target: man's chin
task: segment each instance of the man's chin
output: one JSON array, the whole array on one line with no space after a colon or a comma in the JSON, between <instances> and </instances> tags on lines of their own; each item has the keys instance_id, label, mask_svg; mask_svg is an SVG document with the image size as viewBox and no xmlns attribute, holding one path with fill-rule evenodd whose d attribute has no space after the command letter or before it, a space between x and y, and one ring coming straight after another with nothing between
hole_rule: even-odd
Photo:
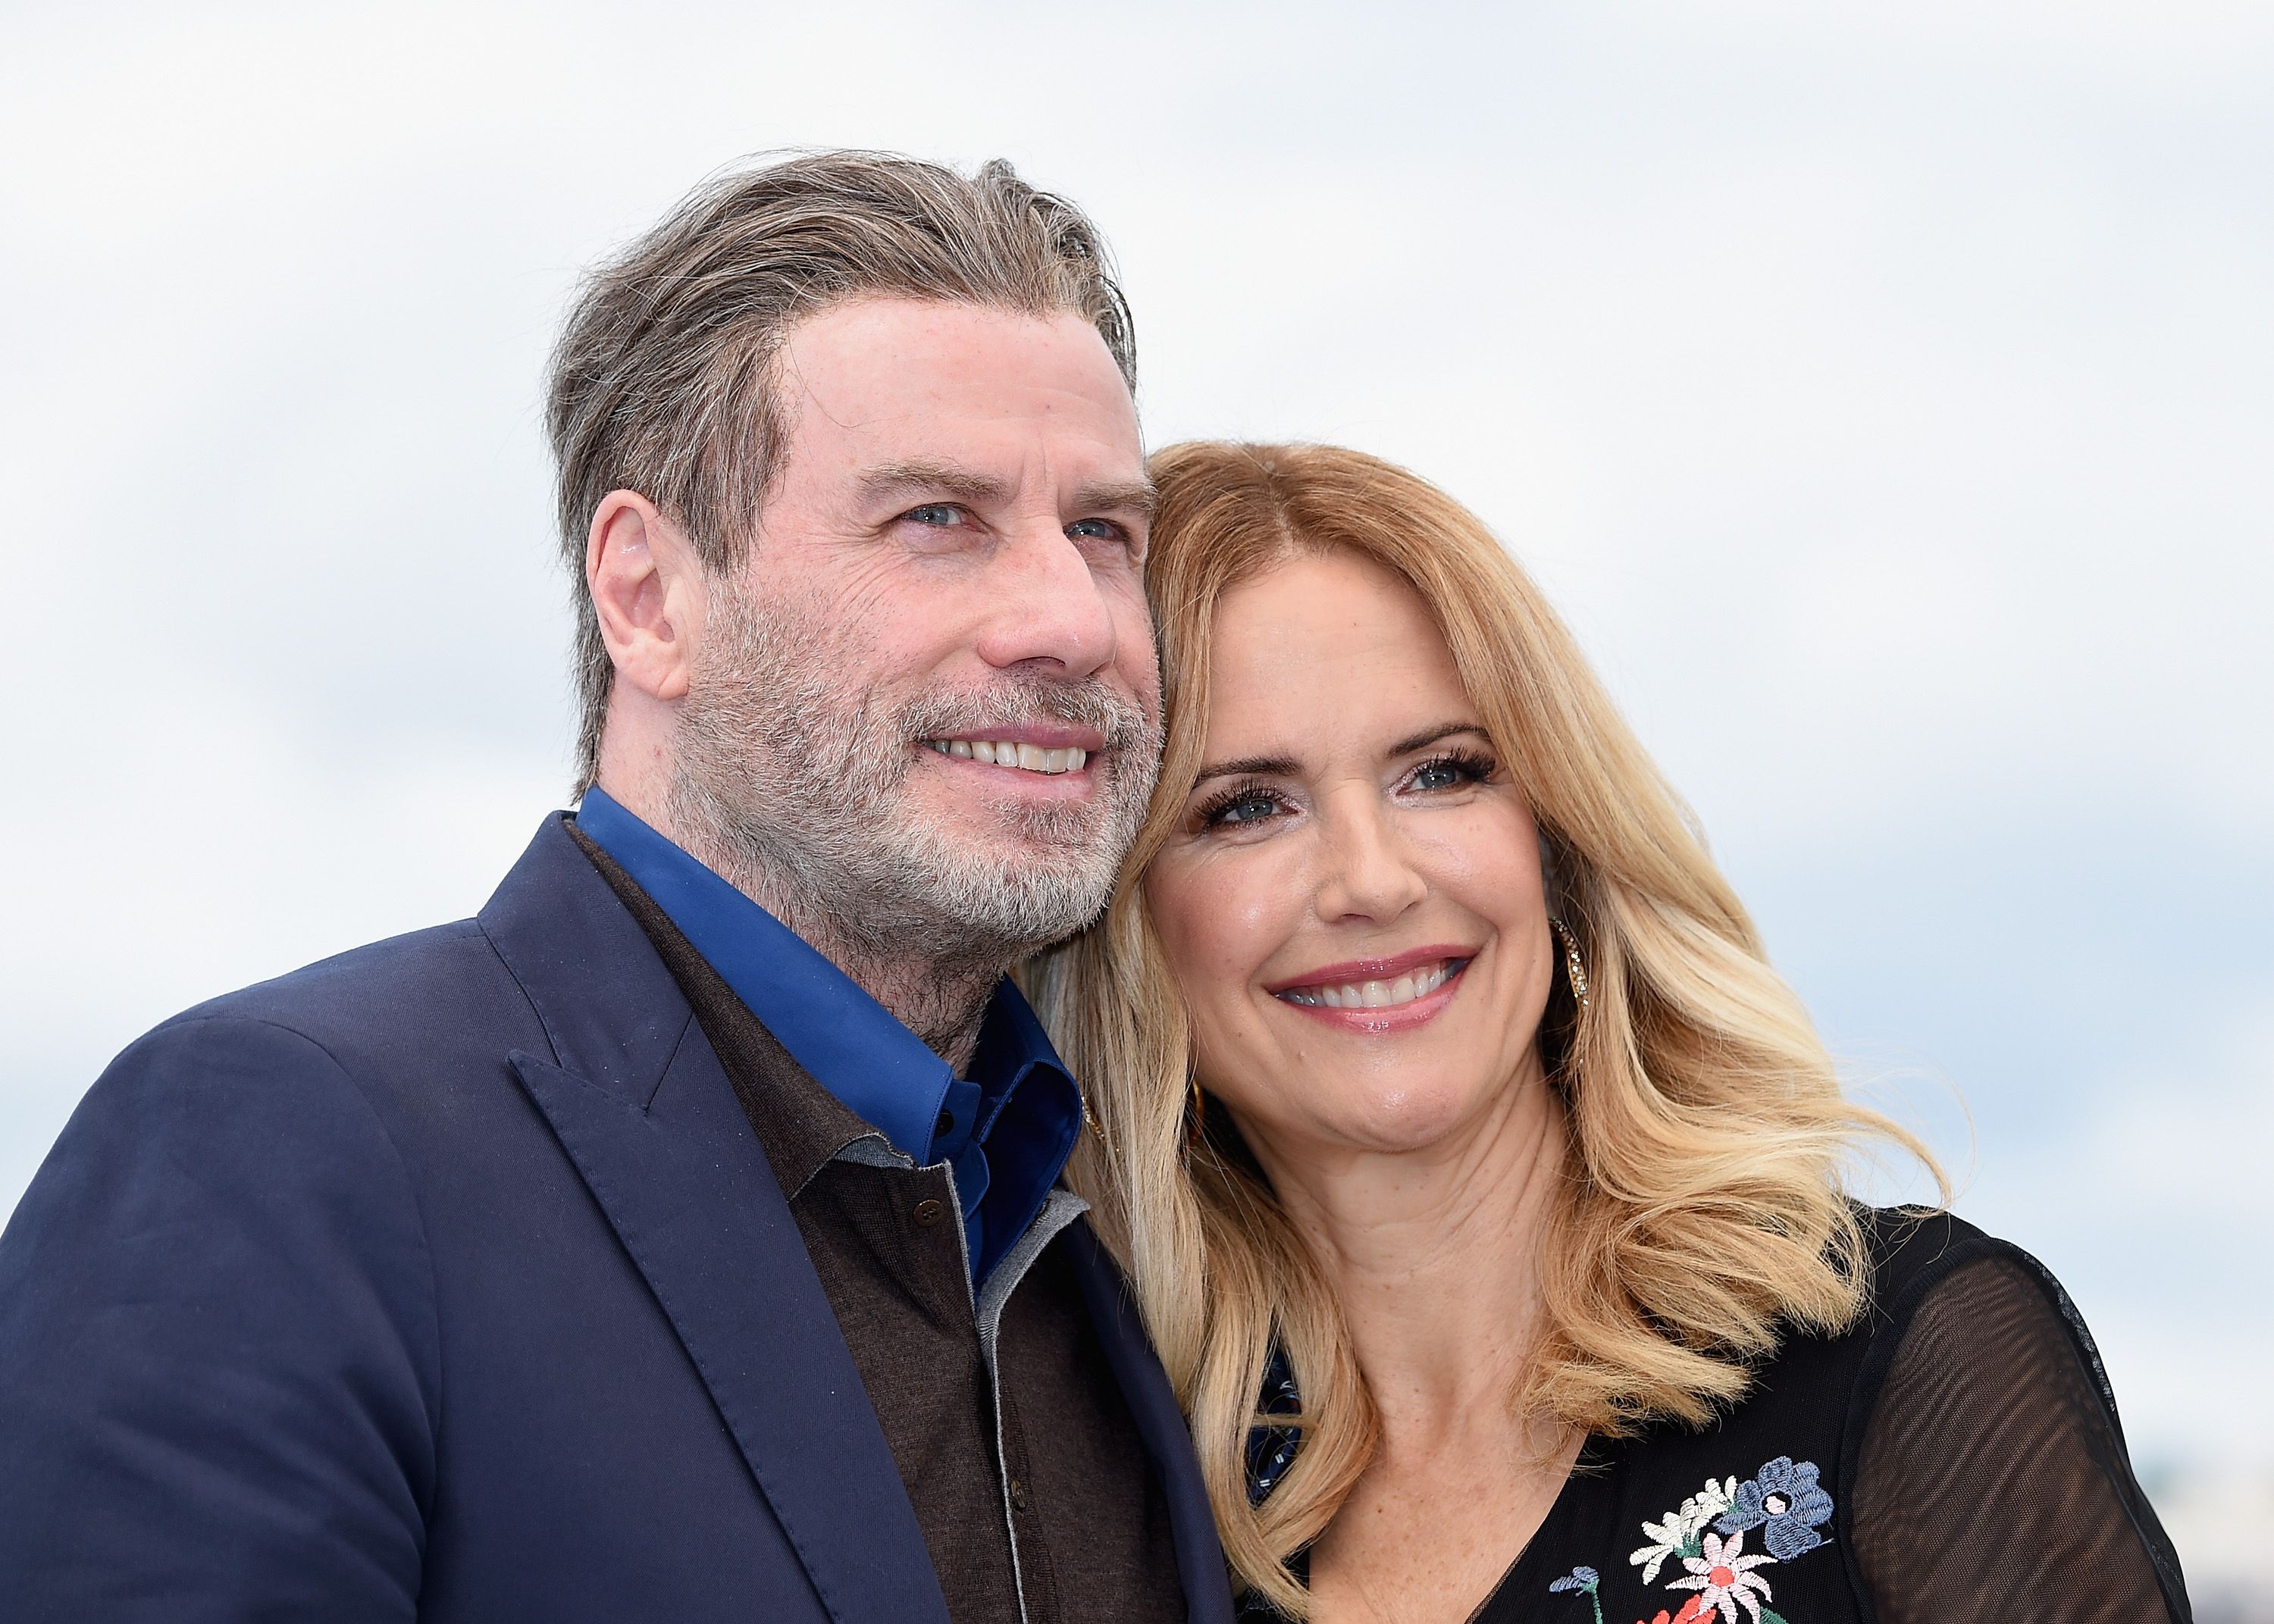
<instances>
[{"instance_id":1,"label":"man's chin","mask_svg":"<svg viewBox=\"0 0 2274 1624\"><path fill-rule=\"evenodd\" d=\"M1087 860L1109 840L1112 811L1095 785L1085 793L945 795L936 793L920 797L907 823L922 827L925 837L971 854L974 860L1005 865L1023 861L1060 867Z\"/></svg>"},{"instance_id":2,"label":"man's chin","mask_svg":"<svg viewBox=\"0 0 2274 1624\"><path fill-rule=\"evenodd\" d=\"M1077 845L1007 836L998 828L983 831L930 830L913 856L909 901L932 918L942 935L964 936L970 944L992 943L1013 957L1064 938L1094 919L1110 895L1115 870L1100 863L1100 846L1093 841Z\"/></svg>"}]
</instances>

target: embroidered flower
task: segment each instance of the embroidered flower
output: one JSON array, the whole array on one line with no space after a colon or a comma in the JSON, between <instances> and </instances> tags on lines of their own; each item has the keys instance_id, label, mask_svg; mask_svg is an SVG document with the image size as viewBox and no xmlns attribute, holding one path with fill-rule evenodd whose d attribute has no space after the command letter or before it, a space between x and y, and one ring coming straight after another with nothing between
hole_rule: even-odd
<instances>
[{"instance_id":1,"label":"embroidered flower","mask_svg":"<svg viewBox=\"0 0 2274 1624\"><path fill-rule=\"evenodd\" d=\"M1660 1523L1644 1522L1641 1530L1652 1542L1630 1554L1630 1564L1645 1565L1643 1583L1654 1583L1662 1564L1670 1557L1698 1555L1700 1534L1713 1519L1730 1507L1737 1481L1732 1477L1719 1484L1709 1478L1699 1492L1686 1499L1678 1511L1668 1515Z\"/></svg>"},{"instance_id":2,"label":"embroidered flower","mask_svg":"<svg viewBox=\"0 0 2274 1624\"><path fill-rule=\"evenodd\" d=\"M1751 1570L1776 1560L1772 1555L1743 1555L1743 1533L1732 1534L1726 1541L1711 1532L1703 1535L1701 1555L1682 1559L1690 1576L1668 1581L1669 1588L1697 1590L1700 1618L1708 1607L1718 1611L1724 1624L1736 1624L1740 1605L1756 1624L1761 1620L1761 1602L1770 1598L1771 1590L1766 1578Z\"/></svg>"},{"instance_id":3,"label":"embroidered flower","mask_svg":"<svg viewBox=\"0 0 2274 1624\"><path fill-rule=\"evenodd\" d=\"M1551 1593L1562 1593L1584 1590L1592 1593L1598 1590L1600 1576L1598 1571L1588 1566L1577 1566L1569 1575L1553 1581L1548 1587Z\"/></svg>"},{"instance_id":4,"label":"embroidered flower","mask_svg":"<svg viewBox=\"0 0 2274 1624\"><path fill-rule=\"evenodd\" d=\"M1812 1462L1796 1463L1787 1455L1765 1463L1753 1478L1736 1487L1728 1507L1713 1524L1725 1536L1763 1528L1763 1544L1770 1556L1783 1561L1826 1542L1817 1527L1831 1519L1834 1509L1833 1499L1818 1484L1819 1469Z\"/></svg>"},{"instance_id":5,"label":"embroidered flower","mask_svg":"<svg viewBox=\"0 0 2274 1624\"><path fill-rule=\"evenodd\" d=\"M1603 1624L1603 1615L1599 1594L1600 1575L1593 1567L1576 1566L1570 1574L1551 1582L1548 1588L1551 1593L1583 1592L1587 1596L1596 1624Z\"/></svg>"},{"instance_id":6,"label":"embroidered flower","mask_svg":"<svg viewBox=\"0 0 2274 1624\"><path fill-rule=\"evenodd\" d=\"M1670 1615L1662 1608L1648 1624L1695 1624L1703 1616L1704 1609L1700 1598L1694 1594L1683 1603L1679 1612Z\"/></svg>"}]
</instances>

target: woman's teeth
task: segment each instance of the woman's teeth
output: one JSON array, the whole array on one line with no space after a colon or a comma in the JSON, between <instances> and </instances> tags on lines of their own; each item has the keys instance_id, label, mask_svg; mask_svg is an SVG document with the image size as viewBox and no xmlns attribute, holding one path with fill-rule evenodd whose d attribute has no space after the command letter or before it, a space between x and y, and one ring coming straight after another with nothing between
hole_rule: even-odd
<instances>
[{"instance_id":1,"label":"woman's teeth","mask_svg":"<svg viewBox=\"0 0 2274 1624\"><path fill-rule=\"evenodd\" d=\"M938 753L1038 773L1054 775L1083 769L1089 753L1080 748L1050 748L1011 741L955 740L925 740L924 744Z\"/></svg>"},{"instance_id":2,"label":"woman's teeth","mask_svg":"<svg viewBox=\"0 0 2274 1624\"><path fill-rule=\"evenodd\" d=\"M1283 999L1300 1005L1341 1009L1377 1009L1395 1007L1425 996L1443 985L1465 960L1448 960L1428 968L1386 981L1378 980L1333 986L1323 985L1287 989L1277 995Z\"/></svg>"}]
</instances>

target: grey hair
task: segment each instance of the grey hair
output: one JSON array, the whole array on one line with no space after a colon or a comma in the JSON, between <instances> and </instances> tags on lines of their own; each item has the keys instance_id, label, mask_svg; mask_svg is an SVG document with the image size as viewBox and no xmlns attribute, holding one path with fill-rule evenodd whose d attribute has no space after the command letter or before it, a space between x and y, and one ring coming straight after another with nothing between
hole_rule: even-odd
<instances>
[{"instance_id":1,"label":"grey hair","mask_svg":"<svg viewBox=\"0 0 2274 1624\"><path fill-rule=\"evenodd\" d=\"M614 673L584 574L589 527L599 503L612 490L635 490L686 530L708 572L731 568L744 554L787 435L772 374L784 336L797 321L835 302L864 296L932 299L1042 315L1072 312L1092 322L1133 391L1136 363L1130 313L1099 231L1073 203L1030 186L999 159L971 175L893 154L838 151L806 154L723 175L696 189L659 223L586 276L552 356L545 419L555 462L561 554L576 586L575 674L580 708L577 793L592 784Z\"/></svg>"}]
</instances>

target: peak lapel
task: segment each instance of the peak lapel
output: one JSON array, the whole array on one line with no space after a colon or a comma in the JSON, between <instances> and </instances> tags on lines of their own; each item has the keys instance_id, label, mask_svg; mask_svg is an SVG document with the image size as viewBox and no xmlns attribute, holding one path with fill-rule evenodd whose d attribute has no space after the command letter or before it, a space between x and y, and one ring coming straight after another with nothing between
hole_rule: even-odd
<instances>
[{"instance_id":1,"label":"peak lapel","mask_svg":"<svg viewBox=\"0 0 2274 1624\"><path fill-rule=\"evenodd\" d=\"M516 1050L510 1061L668 1318L831 1618L840 1624L947 1624L947 1611L920 1530L880 1427L779 1186L710 1044L644 936L556 821L543 830L481 921L537 1007L557 1050L553 1059Z\"/></svg>"}]
</instances>

